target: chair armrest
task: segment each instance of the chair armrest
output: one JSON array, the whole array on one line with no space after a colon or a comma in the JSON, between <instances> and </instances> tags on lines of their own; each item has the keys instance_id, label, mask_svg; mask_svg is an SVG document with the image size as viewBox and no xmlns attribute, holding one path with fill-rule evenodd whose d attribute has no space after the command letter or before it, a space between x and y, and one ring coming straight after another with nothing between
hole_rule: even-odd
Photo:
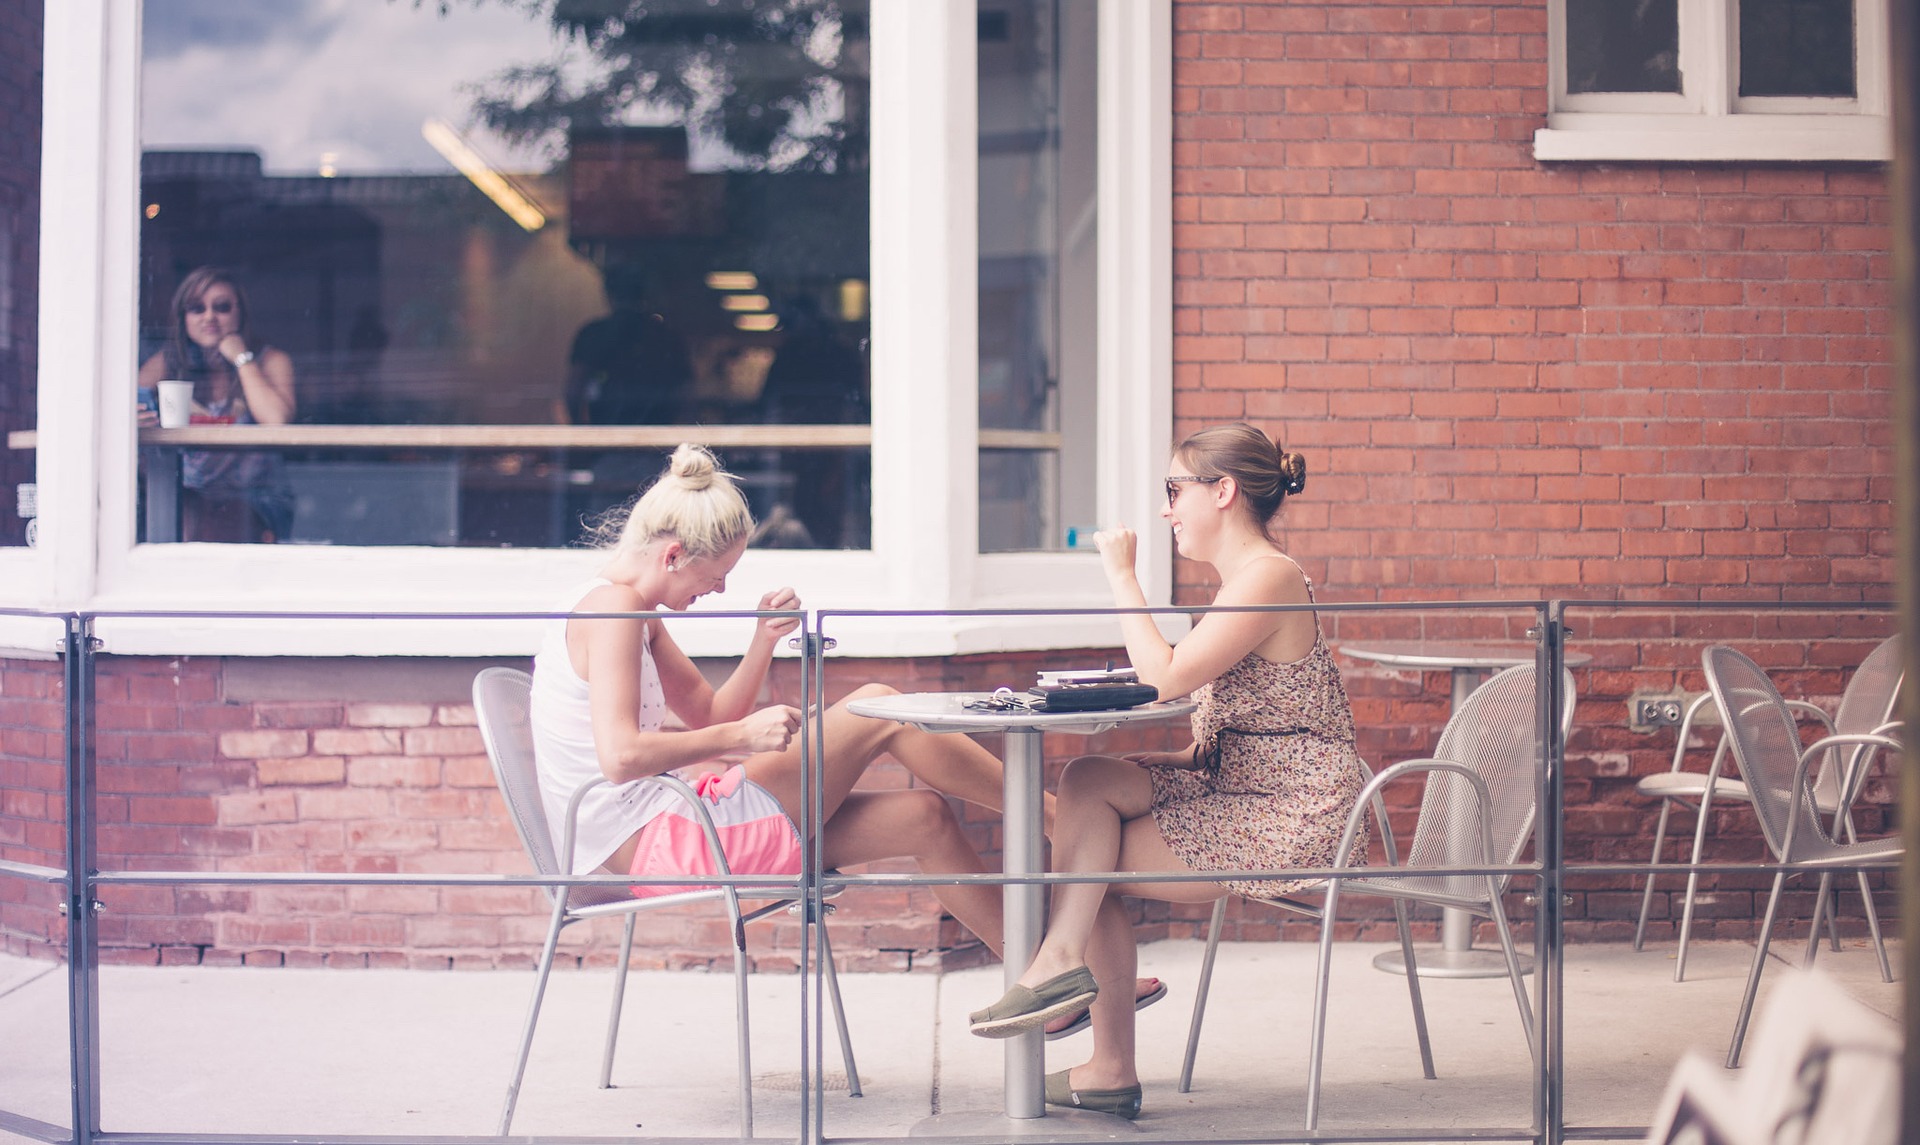
<instances>
[{"instance_id":1,"label":"chair armrest","mask_svg":"<svg viewBox=\"0 0 1920 1145\"><path fill-rule=\"evenodd\" d=\"M1684 771L1684 761L1687 749L1687 743L1695 722L1701 710L1712 702L1712 696L1710 692L1694 698L1687 707L1677 731L1675 749L1670 771L1676 773Z\"/></svg>"},{"instance_id":2,"label":"chair armrest","mask_svg":"<svg viewBox=\"0 0 1920 1145\"><path fill-rule=\"evenodd\" d=\"M1842 776L1841 797L1835 812L1836 825L1847 817L1866 769L1862 765L1871 755L1871 751L1886 748L1901 750L1899 741L1888 735L1873 733L1852 733L1825 736L1804 747L1796 764L1793 788L1795 792L1806 791L1810 802L1813 797L1811 788L1808 784L1809 770L1816 756L1821 756L1831 749L1844 746L1853 746L1867 750L1856 751L1847 765L1847 774ZM1793 839L1800 801L1796 798L1790 805L1786 836L1789 847Z\"/></svg>"},{"instance_id":3,"label":"chair armrest","mask_svg":"<svg viewBox=\"0 0 1920 1145\"><path fill-rule=\"evenodd\" d=\"M1380 793L1388 784L1412 774L1441 771L1455 773L1468 780L1478 802L1483 859L1489 866L1493 861L1491 798L1485 783L1480 776L1465 765L1450 761L1429 758L1403 761L1376 774L1363 786L1343 832L1333 864L1335 868L1347 867L1365 807L1371 802L1381 807L1375 814L1383 823L1383 834L1387 834L1384 817L1384 805ZM1388 860L1390 865L1398 865L1389 843Z\"/></svg>"},{"instance_id":4,"label":"chair armrest","mask_svg":"<svg viewBox=\"0 0 1920 1145\"><path fill-rule=\"evenodd\" d=\"M1790 711L1797 716L1805 716L1816 720L1826 729L1825 734L1832 735L1836 730L1831 718L1825 710L1807 701L1794 699L1785 699L1784 702Z\"/></svg>"},{"instance_id":5,"label":"chair armrest","mask_svg":"<svg viewBox=\"0 0 1920 1145\"><path fill-rule=\"evenodd\" d=\"M675 776L664 773L637 781L659 783L680 797L692 810L690 817L700 825L707 841L717 874L726 875L731 873L714 824L704 802L689 784ZM571 868L578 809L586 794L597 787L612 784L605 776L585 780L570 796L563 824L562 843L558 853L566 867Z\"/></svg>"}]
</instances>

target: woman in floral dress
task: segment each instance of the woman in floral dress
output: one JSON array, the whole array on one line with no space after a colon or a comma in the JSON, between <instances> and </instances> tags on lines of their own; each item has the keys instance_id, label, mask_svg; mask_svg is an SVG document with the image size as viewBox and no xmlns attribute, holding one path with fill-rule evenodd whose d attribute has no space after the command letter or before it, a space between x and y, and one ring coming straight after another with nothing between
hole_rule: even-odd
<instances>
[{"instance_id":1,"label":"woman in floral dress","mask_svg":"<svg viewBox=\"0 0 1920 1145\"><path fill-rule=\"evenodd\" d=\"M1364 780L1349 702L1312 610L1207 613L1176 647L1166 642L1147 613L1123 616L1123 637L1137 675L1166 697L1193 694L1193 744L1179 751L1080 758L1069 765L1060 784L1053 853L1055 870L1164 872L1330 867L1340 835ZM1008 1038L1090 1004L1095 1045L1087 1063L1047 1076L1048 1102L1134 1117L1142 1095L1135 1064L1133 983L1137 958L1123 893L1178 902L1210 902L1229 892L1273 899L1313 881L1231 881L1216 883L1062 884L1055 889L1050 927L1030 967L999 1002L972 1015L973 1033ZM1271 526L1285 499L1305 488L1305 462L1248 424L1203 429L1178 446L1168 468L1166 511L1179 554L1210 567L1222 582L1213 603L1226 607L1309 605L1312 589L1303 571L1274 541ZM1146 604L1135 571L1135 534L1117 527L1095 537L1119 608Z\"/></svg>"}]
</instances>

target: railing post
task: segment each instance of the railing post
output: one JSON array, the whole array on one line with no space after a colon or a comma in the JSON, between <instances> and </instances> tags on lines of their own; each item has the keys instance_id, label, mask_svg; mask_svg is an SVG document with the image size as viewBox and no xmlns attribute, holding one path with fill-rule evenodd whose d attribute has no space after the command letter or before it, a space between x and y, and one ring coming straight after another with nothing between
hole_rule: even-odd
<instances>
[{"instance_id":1,"label":"railing post","mask_svg":"<svg viewBox=\"0 0 1920 1145\"><path fill-rule=\"evenodd\" d=\"M1539 614L1536 636L1537 728L1544 755L1537 798L1537 856L1541 869L1537 898L1535 937L1538 997L1535 1011L1539 1013L1535 1126L1547 1145L1561 1145L1565 1138L1564 987L1564 744L1560 716L1567 699L1563 685L1564 643L1567 633L1563 620L1565 602L1550 600Z\"/></svg>"},{"instance_id":2,"label":"railing post","mask_svg":"<svg viewBox=\"0 0 1920 1145\"><path fill-rule=\"evenodd\" d=\"M812 616L803 620L799 641L801 652L802 761L804 812L801 828L805 839L802 894L803 919L813 924L803 926L800 966L802 1007L801 1136L802 1145L816 1145L824 1140L824 960L830 956L825 926L827 909L821 884L824 871L821 828L824 822L824 788L820 781L824 734L824 655L835 643L817 630Z\"/></svg>"},{"instance_id":3,"label":"railing post","mask_svg":"<svg viewBox=\"0 0 1920 1145\"><path fill-rule=\"evenodd\" d=\"M68 966L70 1065L73 1140L76 1145L89 1145L100 1131L98 977L97 901L92 880L97 872L94 729L95 725L95 648L91 616L71 615L67 619L63 651L65 711L64 741L67 884L64 908L68 921Z\"/></svg>"}]
</instances>

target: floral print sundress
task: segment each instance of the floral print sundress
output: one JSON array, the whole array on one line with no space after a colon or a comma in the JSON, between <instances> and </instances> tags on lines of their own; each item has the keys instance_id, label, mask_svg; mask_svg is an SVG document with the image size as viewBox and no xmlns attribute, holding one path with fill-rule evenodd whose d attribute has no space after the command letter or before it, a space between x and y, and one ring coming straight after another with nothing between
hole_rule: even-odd
<instances>
[{"instance_id":1,"label":"floral print sundress","mask_svg":"<svg viewBox=\"0 0 1920 1145\"><path fill-rule=\"evenodd\" d=\"M1350 812L1366 779L1357 750L1350 701L1316 620L1315 642L1306 657L1278 664L1252 653L1191 695L1197 706L1190 719L1203 767L1193 770L1151 767L1153 816L1170 849L1191 869L1232 871L1331 867ZM1233 893L1271 900L1319 884L1321 880L1265 882L1227 881ZM1364 864L1368 831L1364 823L1350 862Z\"/></svg>"}]
</instances>

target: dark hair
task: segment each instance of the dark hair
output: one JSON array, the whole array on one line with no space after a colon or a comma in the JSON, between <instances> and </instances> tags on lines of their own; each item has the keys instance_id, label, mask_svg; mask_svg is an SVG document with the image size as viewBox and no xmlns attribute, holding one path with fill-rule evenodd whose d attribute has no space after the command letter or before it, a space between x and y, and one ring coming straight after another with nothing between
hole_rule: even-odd
<instances>
[{"instance_id":1,"label":"dark hair","mask_svg":"<svg viewBox=\"0 0 1920 1145\"><path fill-rule=\"evenodd\" d=\"M202 266L188 273L178 286L172 298L170 331L164 353L167 377L199 381L211 375L210 364L205 352L187 337L185 319L188 307L199 300L215 285L224 284L232 290L236 301L236 332L252 347L248 304L243 290L230 272L217 266Z\"/></svg>"},{"instance_id":2,"label":"dark hair","mask_svg":"<svg viewBox=\"0 0 1920 1145\"><path fill-rule=\"evenodd\" d=\"M1305 487L1307 467L1302 455L1279 448L1261 429L1245 423L1233 423L1205 428L1184 439L1173 453L1195 476L1233 479L1257 527L1265 534L1287 497L1301 492Z\"/></svg>"}]
</instances>

